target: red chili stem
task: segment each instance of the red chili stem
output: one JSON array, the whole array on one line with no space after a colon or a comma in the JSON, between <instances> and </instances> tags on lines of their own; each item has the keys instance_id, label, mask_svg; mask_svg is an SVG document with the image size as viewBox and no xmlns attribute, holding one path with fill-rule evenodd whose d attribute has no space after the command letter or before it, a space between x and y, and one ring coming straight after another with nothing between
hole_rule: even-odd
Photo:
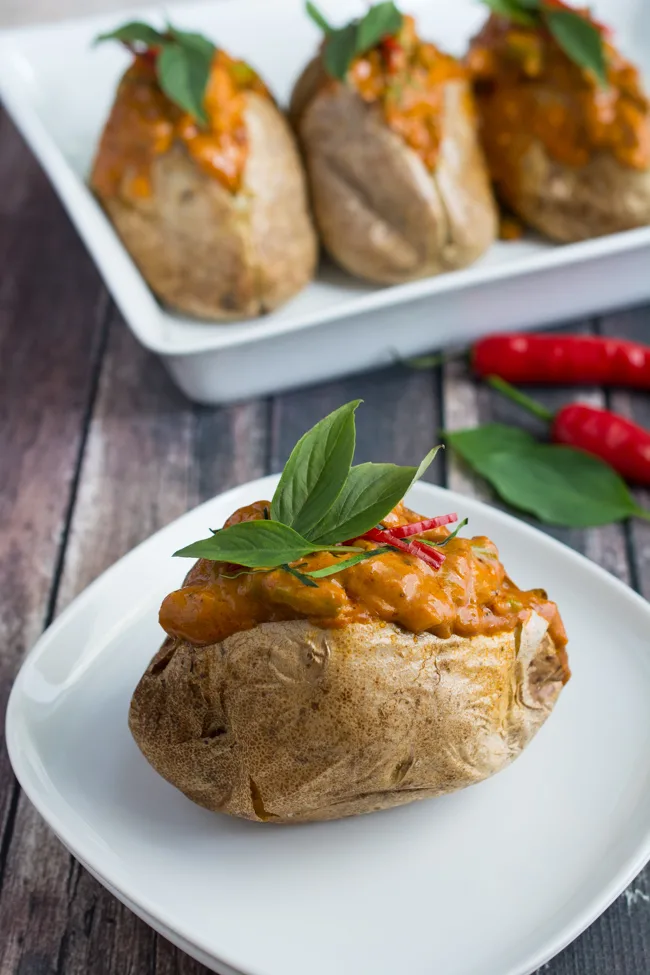
<instances>
[{"instance_id":1,"label":"red chili stem","mask_svg":"<svg viewBox=\"0 0 650 975\"><path fill-rule=\"evenodd\" d=\"M595 336L512 333L492 335L478 341L472 349L472 364L477 376L496 375L512 383L541 383L546 384L619 386L644 389L650 389L650 346L634 342Z\"/></svg>"},{"instance_id":2,"label":"red chili stem","mask_svg":"<svg viewBox=\"0 0 650 975\"><path fill-rule=\"evenodd\" d=\"M487 384L528 411L546 422L552 422L554 417L553 413L540 403L520 391L500 377L496 375L491 375L486 378Z\"/></svg>"},{"instance_id":3,"label":"red chili stem","mask_svg":"<svg viewBox=\"0 0 650 975\"><path fill-rule=\"evenodd\" d=\"M430 530L452 523L458 520L457 514L453 513L452 514L442 515L416 523L409 524L389 529L393 538L405 538L412 535L418 535Z\"/></svg>"}]
</instances>

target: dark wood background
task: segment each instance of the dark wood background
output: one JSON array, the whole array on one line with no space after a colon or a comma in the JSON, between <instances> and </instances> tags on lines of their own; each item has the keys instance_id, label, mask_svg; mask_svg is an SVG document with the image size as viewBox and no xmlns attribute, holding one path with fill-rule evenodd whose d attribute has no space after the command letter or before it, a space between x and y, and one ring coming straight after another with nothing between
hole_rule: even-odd
<instances>
[{"instance_id":1,"label":"dark wood background","mask_svg":"<svg viewBox=\"0 0 650 975\"><path fill-rule=\"evenodd\" d=\"M146 537L204 499L257 476L280 469L299 434L333 408L359 396L366 401L358 416L358 459L416 463L436 440L440 427L456 428L495 418L532 422L486 389L478 387L460 362L424 373L399 366L279 396L218 409L193 407L173 386L157 359L141 349L128 331L49 184L5 114L0 114L0 532L0 714L23 656L57 613L98 574ZM207 971L166 942L124 908L68 855L19 791L3 745L0 749L0 975L198 975ZM646 975L650 970L650 870L646 869L616 903L578 940L542 970L551 975ZM587 531L552 532L650 598L650 525L634 523ZM570 325L583 331L650 340L649 306ZM650 396L593 389L586 392L593 403L606 403L650 428ZM428 478L478 496L484 490L446 456L437 461ZM575 390L539 390L537 395L550 406L567 400ZM650 495L639 493L639 501L650 506Z\"/></svg>"}]
</instances>

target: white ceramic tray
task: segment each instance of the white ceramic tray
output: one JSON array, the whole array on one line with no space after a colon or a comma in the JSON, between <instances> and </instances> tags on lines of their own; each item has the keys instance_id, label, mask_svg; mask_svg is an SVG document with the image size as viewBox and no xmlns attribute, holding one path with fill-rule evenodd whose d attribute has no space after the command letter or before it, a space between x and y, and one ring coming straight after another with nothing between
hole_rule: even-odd
<instances>
[{"instance_id":1,"label":"white ceramic tray","mask_svg":"<svg viewBox=\"0 0 650 975\"><path fill-rule=\"evenodd\" d=\"M127 714L131 692L162 638L156 615L162 596L179 585L188 566L170 553L223 521L238 506L271 495L278 478L268 478L235 489L192 511L138 547L99 578L51 626L25 661L12 692L7 712L7 742L13 767L30 800L72 853L121 900L164 935L219 973L260 975L529 975L578 935L635 878L650 854L650 605L598 566L526 524L476 501L421 483L410 493L409 502L427 516L452 509L469 516L472 533L493 537L513 578L523 587L545 586L560 603L570 640L569 653L573 676L546 725L520 759L494 778L458 793L380 813L335 822L283 827L256 824L210 813L192 804L149 767L128 733Z\"/></svg>"},{"instance_id":2,"label":"white ceramic tray","mask_svg":"<svg viewBox=\"0 0 650 975\"><path fill-rule=\"evenodd\" d=\"M197 401L217 403L264 394L376 366L446 344L463 342L490 331L537 326L650 299L650 227L562 248L531 238L515 243L498 243L474 267L401 286L382 288L363 283L325 265L316 281L285 307L265 318L236 324L208 325L172 315L158 305L84 182L117 81L129 58L116 46L90 47L93 36L125 19L114 13L80 21L0 33L0 94L54 184L130 327L143 345L160 355L183 392ZM183 26L201 30L256 65L281 101L286 103L293 81L318 42L318 32L304 14L303 0L215 0L128 11L161 24L164 15ZM460 55L485 16L485 8L473 0L409 0L403 5L417 14L423 33ZM650 80L650 4L645 0L596 0L595 12L618 28L617 37L626 52L640 64ZM363 10L362 0L322 0L323 9L337 22Z\"/></svg>"}]
</instances>

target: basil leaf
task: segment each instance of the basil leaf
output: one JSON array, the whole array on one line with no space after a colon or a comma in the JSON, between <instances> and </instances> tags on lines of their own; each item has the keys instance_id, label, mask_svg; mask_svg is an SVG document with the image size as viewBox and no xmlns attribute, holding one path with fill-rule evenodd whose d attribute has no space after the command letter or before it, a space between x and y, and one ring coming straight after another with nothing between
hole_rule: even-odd
<instances>
[{"instance_id":1,"label":"basil leaf","mask_svg":"<svg viewBox=\"0 0 650 975\"><path fill-rule=\"evenodd\" d=\"M155 29L145 23L137 21L133 21L125 24L115 30L98 35L93 42L95 44L110 40L115 40L127 44L141 44L147 47L151 47L162 46L165 41L165 37Z\"/></svg>"},{"instance_id":2,"label":"basil leaf","mask_svg":"<svg viewBox=\"0 0 650 975\"><path fill-rule=\"evenodd\" d=\"M356 400L341 407L326 417L305 434L295 446L286 464L272 501L270 518L293 528L311 539L311 530L326 514L338 497L349 474L355 446L355 430L354 413L361 401Z\"/></svg>"},{"instance_id":3,"label":"basil leaf","mask_svg":"<svg viewBox=\"0 0 650 975\"><path fill-rule=\"evenodd\" d=\"M323 57L324 67L330 76L341 81L345 79L350 66L357 52L357 23L353 22L342 28L334 30L327 36Z\"/></svg>"},{"instance_id":4,"label":"basil leaf","mask_svg":"<svg viewBox=\"0 0 650 975\"><path fill-rule=\"evenodd\" d=\"M308 15L321 30L327 35L332 33L333 29L322 14L310 0L306 4L306 11Z\"/></svg>"},{"instance_id":5,"label":"basil leaf","mask_svg":"<svg viewBox=\"0 0 650 975\"><path fill-rule=\"evenodd\" d=\"M535 17L522 8L529 6L521 0L482 0L492 12L498 15L509 19L515 23L527 26L534 26L537 22Z\"/></svg>"},{"instance_id":6,"label":"basil leaf","mask_svg":"<svg viewBox=\"0 0 650 975\"><path fill-rule=\"evenodd\" d=\"M608 87L607 70L603 40L601 33L595 25L577 13L569 10L552 10L544 9L543 14L546 25L558 44L573 62L581 67L592 71L603 88Z\"/></svg>"},{"instance_id":7,"label":"basil leaf","mask_svg":"<svg viewBox=\"0 0 650 975\"><path fill-rule=\"evenodd\" d=\"M305 575L314 578L324 578L335 574L352 566L376 556L387 552L396 551L388 546L385 546L363 552L329 566L316 570L304 573Z\"/></svg>"},{"instance_id":8,"label":"basil leaf","mask_svg":"<svg viewBox=\"0 0 650 975\"><path fill-rule=\"evenodd\" d=\"M532 436L525 431L518 428L497 423L493 423L472 429L449 432L444 432L445 440L452 448L456 452L480 474L487 476L486 471L492 456L498 452L513 452L533 446L537 443Z\"/></svg>"},{"instance_id":9,"label":"basil leaf","mask_svg":"<svg viewBox=\"0 0 650 975\"><path fill-rule=\"evenodd\" d=\"M158 80L162 89L169 98L204 124L208 122L203 102L211 67L211 57L195 48L176 43L164 47L157 61Z\"/></svg>"},{"instance_id":10,"label":"basil leaf","mask_svg":"<svg viewBox=\"0 0 650 975\"><path fill-rule=\"evenodd\" d=\"M384 518L402 499L413 484L422 476L433 460L439 448L435 447L427 456L419 467L400 467L395 465L366 463L352 468L345 484L335 502L323 518L312 530L310 537L321 545L360 537Z\"/></svg>"},{"instance_id":11,"label":"basil leaf","mask_svg":"<svg viewBox=\"0 0 650 975\"><path fill-rule=\"evenodd\" d=\"M197 51L205 58L212 59L215 53L216 49L215 45L207 38L199 33L183 31L175 28L168 22L167 30L170 37L180 45Z\"/></svg>"},{"instance_id":12,"label":"basil leaf","mask_svg":"<svg viewBox=\"0 0 650 975\"><path fill-rule=\"evenodd\" d=\"M387 0L370 8L358 25L356 44L356 53L361 54L365 53L373 48L386 37L395 35L401 30L403 22L403 16L391 0Z\"/></svg>"},{"instance_id":13,"label":"basil leaf","mask_svg":"<svg viewBox=\"0 0 650 975\"><path fill-rule=\"evenodd\" d=\"M208 538L196 542L174 553L175 556L197 558L226 562L253 568L276 566L295 561L315 551L318 547L302 537L290 527L271 520L258 520L234 525L220 531Z\"/></svg>"},{"instance_id":14,"label":"basil leaf","mask_svg":"<svg viewBox=\"0 0 650 975\"><path fill-rule=\"evenodd\" d=\"M595 527L635 515L650 516L638 507L625 483L615 471L597 457L567 446L555 445L537 445L515 452L494 453L487 467L487 478L502 498L515 506L533 514L543 521L558 525L580 528Z\"/></svg>"}]
</instances>

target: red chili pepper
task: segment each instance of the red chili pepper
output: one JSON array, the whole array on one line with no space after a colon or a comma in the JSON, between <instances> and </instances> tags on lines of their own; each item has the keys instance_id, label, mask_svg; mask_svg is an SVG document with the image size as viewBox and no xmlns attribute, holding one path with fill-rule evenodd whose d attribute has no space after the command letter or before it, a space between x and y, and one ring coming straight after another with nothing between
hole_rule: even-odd
<instances>
[{"instance_id":1,"label":"red chili pepper","mask_svg":"<svg viewBox=\"0 0 650 975\"><path fill-rule=\"evenodd\" d=\"M477 342L472 350L472 365L478 376L496 375L511 383L545 383L603 385L613 385L650 389L650 347L636 342L598 337L574 335L505 334L489 336Z\"/></svg>"},{"instance_id":2,"label":"red chili pepper","mask_svg":"<svg viewBox=\"0 0 650 975\"><path fill-rule=\"evenodd\" d=\"M551 424L551 438L553 442L574 447L599 457L613 468L624 478L640 485L650 486L650 433L635 423L611 411L579 403L569 404L554 415L543 406L512 387L499 377L491 377L487 380L492 386L528 410Z\"/></svg>"},{"instance_id":3,"label":"red chili pepper","mask_svg":"<svg viewBox=\"0 0 650 975\"><path fill-rule=\"evenodd\" d=\"M599 456L628 480L641 485L650 485L650 434L640 426L611 411L576 403L561 409L554 418L551 430L551 436L554 442L570 445Z\"/></svg>"},{"instance_id":4,"label":"red chili pepper","mask_svg":"<svg viewBox=\"0 0 650 975\"><path fill-rule=\"evenodd\" d=\"M395 538L404 538L413 535L417 535L459 520L456 513L438 516L434 518L389 529L391 535Z\"/></svg>"},{"instance_id":5,"label":"red chili pepper","mask_svg":"<svg viewBox=\"0 0 650 975\"><path fill-rule=\"evenodd\" d=\"M377 542L381 544L387 544L409 554L419 558L436 570L439 569L445 560L444 554L438 552L434 549L419 542L415 541L410 544L394 536L390 530L375 529L368 530L362 537L369 540Z\"/></svg>"}]
</instances>

